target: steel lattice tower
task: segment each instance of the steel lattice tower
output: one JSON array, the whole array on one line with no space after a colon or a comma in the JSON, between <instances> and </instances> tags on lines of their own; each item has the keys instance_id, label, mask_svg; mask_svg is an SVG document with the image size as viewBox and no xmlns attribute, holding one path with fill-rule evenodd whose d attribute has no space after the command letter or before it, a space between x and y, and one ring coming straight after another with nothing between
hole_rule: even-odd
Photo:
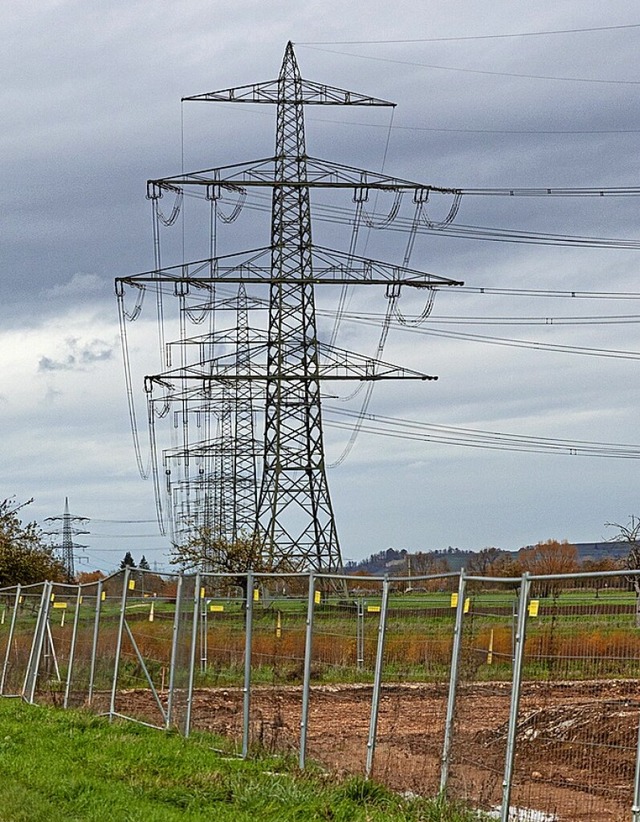
<instances>
[{"instance_id":1,"label":"steel lattice tower","mask_svg":"<svg viewBox=\"0 0 640 822\"><path fill-rule=\"evenodd\" d=\"M312 276L310 195L307 180L303 86L291 42L286 50L278 81L274 187L272 197L271 258L272 280L269 299L269 333L267 367L268 380L266 391L264 465L258 509L259 521L266 534L266 549L275 568L293 561L294 567L339 568L342 563L326 475L321 414L318 346Z\"/></svg>"},{"instance_id":2,"label":"steel lattice tower","mask_svg":"<svg viewBox=\"0 0 640 822\"><path fill-rule=\"evenodd\" d=\"M61 559L66 571L68 581L75 580L75 567L74 550L87 547L73 542L74 536L90 533L89 532L75 527L74 523L81 523L88 522L90 518L78 516L72 516L69 512L69 507L68 498L65 498L65 504L63 516L46 517L45 522L49 522L62 521L62 529L44 533L51 534L60 535L62 538L61 544L54 546L60 553Z\"/></svg>"},{"instance_id":3,"label":"steel lattice tower","mask_svg":"<svg viewBox=\"0 0 640 822\"><path fill-rule=\"evenodd\" d=\"M178 293L187 293L192 283L198 290L218 282L268 285L269 326L266 344L255 340L246 359L218 356L146 378L146 389L186 384L250 386L259 380L265 391L263 467L255 526L263 542L264 564L274 570L340 569L342 562L327 480L323 439L320 388L322 380L372 381L394 379L432 380L436 377L350 352L317 340L314 285L386 285L388 296L398 295L402 286L429 289L462 284L434 274L313 245L310 193L313 188L353 189L355 202L364 203L373 189L412 194L415 210L414 229L431 190L460 197L458 192L307 157L303 108L307 105L393 106L387 101L302 79L291 42L287 45L278 79L188 97L183 100L275 104L277 108L275 157L147 181L151 197L161 197L163 191L181 194L187 187L210 201L222 191L246 194L247 187L272 187L270 247L172 266L116 280L116 291L121 298L125 286L160 288L167 283ZM238 508L240 497L237 485L233 504ZM236 394L237 408L241 407L240 394Z\"/></svg>"},{"instance_id":4,"label":"steel lattice tower","mask_svg":"<svg viewBox=\"0 0 640 822\"><path fill-rule=\"evenodd\" d=\"M230 544L243 535L248 536L254 533L257 513L257 467L259 450L254 431L254 386L250 381L239 380L218 385L210 384L194 390L187 389L171 394L169 402L179 407L183 430L188 429L189 418L196 417L201 421L199 438L194 438L193 431L180 447L163 451L163 463L167 490L170 500L173 539L178 543L197 535L202 528ZM232 361L237 372L249 369L251 340L246 289L240 283L236 297L218 301L210 310L234 310L236 318L236 327L173 343L182 347L194 347L203 352L223 343L233 348ZM208 437L213 418L217 419L217 429L212 437ZM207 362L205 353L201 353L201 362Z\"/></svg>"}]
</instances>

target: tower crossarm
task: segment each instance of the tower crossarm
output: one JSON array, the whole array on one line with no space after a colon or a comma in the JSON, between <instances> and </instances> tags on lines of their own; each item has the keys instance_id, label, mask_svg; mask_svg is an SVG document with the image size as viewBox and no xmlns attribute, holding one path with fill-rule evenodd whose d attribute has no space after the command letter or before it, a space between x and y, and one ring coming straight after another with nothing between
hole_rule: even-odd
<instances>
[{"instance_id":1,"label":"tower crossarm","mask_svg":"<svg viewBox=\"0 0 640 822\"><path fill-rule=\"evenodd\" d=\"M290 282L292 278L289 272L283 274L273 270L270 259L272 248L265 248L246 252L190 262L116 279L116 291L121 294L125 285L156 284L160 286L173 283L176 294L184 296L190 287L203 288L210 283L224 282L231 283L276 283L282 281ZM309 248L313 265L298 274L295 279L299 284L373 284L386 285L390 283L420 288L463 285L462 281L377 260L361 257L337 250L313 245Z\"/></svg>"},{"instance_id":2,"label":"tower crossarm","mask_svg":"<svg viewBox=\"0 0 640 822\"><path fill-rule=\"evenodd\" d=\"M268 368L266 364L252 364L247 370L237 371L226 356L204 363L195 364L145 377L145 391L151 395L155 386L169 388L177 382L199 381L203 386L212 383L225 383L243 381L302 383L322 380L335 380L376 381L393 379L434 380L439 378L412 369L406 368L324 344L318 343L318 350L323 355L314 374L294 373L285 368L280 372Z\"/></svg>"},{"instance_id":3,"label":"tower crossarm","mask_svg":"<svg viewBox=\"0 0 640 822\"><path fill-rule=\"evenodd\" d=\"M183 102L225 102L244 103L312 105L334 105L395 107L395 103L375 97L304 79L300 77L297 83L286 88L287 93L283 94L282 83L277 79L243 85L181 98ZM286 48L292 52L292 43Z\"/></svg>"},{"instance_id":4,"label":"tower crossarm","mask_svg":"<svg viewBox=\"0 0 640 822\"><path fill-rule=\"evenodd\" d=\"M147 180L147 196L151 199L162 196L164 191L176 193L187 187L201 187L207 199L215 199L221 196L222 190L239 192L249 187L264 187L355 188L360 196L364 189L413 192L416 200L420 198L425 201L431 193L459 195L463 193L460 189L404 179L369 170L312 157L306 157L307 178L274 179L274 165L277 159L273 157L243 163L205 169L173 176Z\"/></svg>"}]
</instances>

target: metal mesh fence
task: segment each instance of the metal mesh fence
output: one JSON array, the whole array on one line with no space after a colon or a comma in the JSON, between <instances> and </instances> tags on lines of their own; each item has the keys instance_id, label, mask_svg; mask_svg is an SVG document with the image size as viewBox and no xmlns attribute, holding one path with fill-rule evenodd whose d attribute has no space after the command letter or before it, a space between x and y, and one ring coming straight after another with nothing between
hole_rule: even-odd
<instances>
[{"instance_id":1,"label":"metal mesh fence","mask_svg":"<svg viewBox=\"0 0 640 822\"><path fill-rule=\"evenodd\" d=\"M0 673L0 695L9 696L22 696L31 648L33 643L38 616L42 602L43 584L6 589L1 592L0 641L0 658L2 666Z\"/></svg>"},{"instance_id":2,"label":"metal mesh fence","mask_svg":"<svg viewBox=\"0 0 640 822\"><path fill-rule=\"evenodd\" d=\"M456 609L451 607L451 587L458 584L456 576L445 576L417 578L390 583L384 622L384 646L378 656L380 667L380 695L375 728L371 728L369 746L375 743L375 757L372 762L370 748L371 775L399 790L408 790L423 795L435 795L439 789L452 651L453 629Z\"/></svg>"},{"instance_id":3,"label":"metal mesh fence","mask_svg":"<svg viewBox=\"0 0 640 822\"><path fill-rule=\"evenodd\" d=\"M637 767L640 664L640 616L632 572L504 579L451 574L407 579L336 577L320 574L288 575L160 574L129 569L83 587L48 583L0 590L0 695L65 706L88 706L99 712L188 734L192 728L211 730L227 738L226 749L247 757L254 748L295 753L302 767L311 759L342 773L365 773L401 790L432 796L441 789L502 819L530 818L559 822L629 818L640 822L640 771Z\"/></svg>"},{"instance_id":4,"label":"metal mesh fence","mask_svg":"<svg viewBox=\"0 0 640 822\"><path fill-rule=\"evenodd\" d=\"M632 803L639 716L637 685L640 674L640 639L634 594L630 593L627 575L603 579L575 579L571 588L562 580L531 580L515 743L515 760L511 792L512 804L541 810L562 820L624 819ZM503 727L494 732L505 735Z\"/></svg>"},{"instance_id":5,"label":"metal mesh fence","mask_svg":"<svg viewBox=\"0 0 640 822\"><path fill-rule=\"evenodd\" d=\"M471 800L482 809L488 810L501 805L502 783L506 752L506 738L494 733L495 728L508 725L511 700L511 688L518 610L518 582L490 581L474 578L467 580L458 593L452 595L452 604L461 610L461 625L458 675L455 684L455 706L449 766L448 794L466 800Z\"/></svg>"}]
</instances>

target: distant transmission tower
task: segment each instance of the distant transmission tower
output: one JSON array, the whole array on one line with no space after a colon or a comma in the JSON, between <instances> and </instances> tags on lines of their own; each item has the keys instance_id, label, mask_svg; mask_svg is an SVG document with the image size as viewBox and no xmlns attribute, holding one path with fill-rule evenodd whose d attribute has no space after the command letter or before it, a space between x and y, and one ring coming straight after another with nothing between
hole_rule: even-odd
<instances>
[{"instance_id":1,"label":"distant transmission tower","mask_svg":"<svg viewBox=\"0 0 640 822\"><path fill-rule=\"evenodd\" d=\"M151 421L160 416L173 416L178 444L162 451L162 465L167 495L172 538L176 546L200 537L203 531L230 544L242 537L249 537L254 533L257 513L258 458L261 451L254 432L254 402L255 386L250 382L240 380L219 385L212 383L196 387L175 379L170 371L160 377L168 391L164 396L150 400L149 415ZM238 372L249 367L251 342L258 338L249 326L246 288L240 283L236 297L217 300L207 305L207 311L234 311L235 327L221 329L171 343L171 347L197 349L201 363L206 363L209 349L227 348L229 361ZM173 410L173 414L166 414L165 407Z\"/></svg>"},{"instance_id":2,"label":"distant transmission tower","mask_svg":"<svg viewBox=\"0 0 640 822\"><path fill-rule=\"evenodd\" d=\"M75 569L74 552L87 546L74 543L73 538L74 536L87 534L91 532L75 527L74 523L81 523L88 522L90 518L71 515L69 512L68 498L65 498L64 514L61 516L47 517L44 522L52 522L61 521L63 526L59 530L44 532L53 535L59 535L62 539L60 544L53 546L59 553L66 572L67 580L71 581L75 579Z\"/></svg>"},{"instance_id":3,"label":"distant transmission tower","mask_svg":"<svg viewBox=\"0 0 640 822\"><path fill-rule=\"evenodd\" d=\"M248 187L271 188L271 235L268 247L155 270L115 281L117 293L122 297L125 285L158 290L170 287L180 295L218 282L268 285L269 324L266 345L256 341L251 347L251 357L231 362L228 356L220 355L145 378L148 392L186 385L217 386L260 383L264 391L264 452L255 526L262 540L265 563L274 570L339 569L343 565L327 480L322 423L320 388L322 381L373 381L395 379L431 380L435 377L348 351L318 340L314 290L316 285L386 285L388 298L394 305L402 286L427 289L430 299L436 288L462 283L406 267L425 203L431 190L458 196L455 192L308 157L306 151L304 116L305 105L392 106L390 102L301 79L292 44L288 43L278 79L189 97L184 100L272 104L277 105L275 157L148 181L149 197L158 198L165 192L181 195L187 189L212 201L223 191L245 194ZM411 194L414 211L411 234L402 266L356 256L353 248L347 253L312 244L311 191L318 188L352 190L354 203L365 204L371 191L382 190Z\"/></svg>"}]
</instances>

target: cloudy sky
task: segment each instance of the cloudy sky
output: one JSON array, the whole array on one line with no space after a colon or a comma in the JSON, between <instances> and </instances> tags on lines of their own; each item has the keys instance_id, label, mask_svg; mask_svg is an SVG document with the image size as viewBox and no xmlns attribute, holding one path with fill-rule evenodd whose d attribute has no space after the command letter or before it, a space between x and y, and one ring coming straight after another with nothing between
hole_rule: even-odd
<instances>
[{"instance_id":1,"label":"cloudy sky","mask_svg":"<svg viewBox=\"0 0 640 822\"><path fill-rule=\"evenodd\" d=\"M306 116L309 154L427 184L465 189L623 187L637 186L640 16L631 0L543 2L409 1L402 9L384 2L259 2L42 0L34 7L12 0L2 4L1 117L0 413L2 422L2 497L31 498L30 519L59 515L68 496L72 513L91 518L83 568L114 569L126 550L165 565L167 540L157 533L152 486L139 477L130 438L113 280L153 267L152 223L145 182L187 170L267 157L273 152L273 108L179 103L184 96L276 77L287 40L293 40L303 77L395 101L397 109L309 108ZM453 227L473 226L493 229L485 240L444 233L419 235L411 259L412 266L464 281L467 289L438 294L430 319L417 333L393 326L383 359L440 376L438 382L378 385L368 410L371 414L456 428L502 433L575 443L577 452L531 453L384 437L363 431L345 462L328 472L344 557L357 559L390 546L415 550L496 547L512 550L550 537L585 543L612 536L604 524L639 513L636 460L585 456L577 446L584 442L640 444L638 428L640 344L637 277L639 242L637 197L464 197ZM130 338L138 399L142 399L142 375L159 371L151 317L143 318ZM265 219L247 214L219 237L223 253L267 242ZM578 247L495 241L502 231L632 241ZM372 232L364 239L368 255L399 263L408 237L400 231ZM375 350L377 329L345 320L338 343L370 355ZM349 312L384 313L385 291L373 288L354 296ZM318 223L315 240L345 247L349 231ZM338 460L348 434L327 427L327 461ZM402 295L406 314L421 312L421 297ZM327 400L328 406L358 411L358 401ZM338 297L328 289L317 299L328 310ZM599 298L563 297L557 292L599 292ZM447 212L448 201L433 203L433 220Z\"/></svg>"}]
</instances>

